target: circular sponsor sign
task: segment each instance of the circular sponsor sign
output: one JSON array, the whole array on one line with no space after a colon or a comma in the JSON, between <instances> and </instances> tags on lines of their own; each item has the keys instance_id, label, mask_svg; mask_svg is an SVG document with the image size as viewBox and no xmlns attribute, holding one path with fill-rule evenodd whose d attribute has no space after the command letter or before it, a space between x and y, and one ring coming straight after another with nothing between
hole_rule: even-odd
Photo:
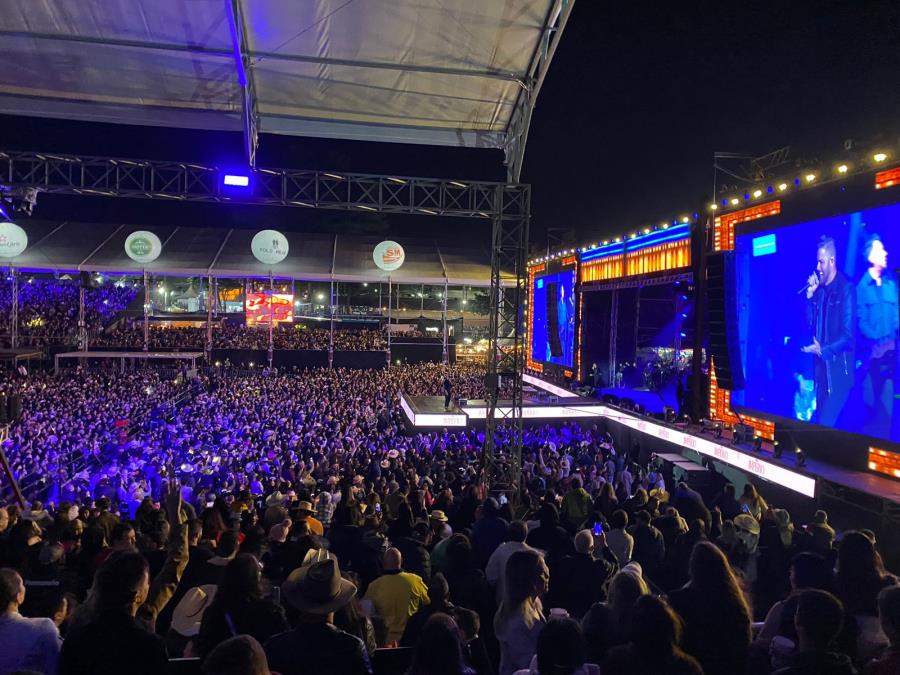
<instances>
[{"instance_id":1,"label":"circular sponsor sign","mask_svg":"<svg viewBox=\"0 0 900 675\"><path fill-rule=\"evenodd\" d=\"M251 244L251 249L255 258L262 263L269 265L273 265L281 262L287 257L289 249L288 241L285 236L281 232L274 230L264 230L257 233L253 238Z\"/></svg>"},{"instance_id":2,"label":"circular sponsor sign","mask_svg":"<svg viewBox=\"0 0 900 675\"><path fill-rule=\"evenodd\" d=\"M148 231L135 231L126 238L124 246L127 256L133 260L140 263L147 263L152 262L158 258L161 253L162 243L157 235Z\"/></svg>"},{"instance_id":3,"label":"circular sponsor sign","mask_svg":"<svg viewBox=\"0 0 900 675\"><path fill-rule=\"evenodd\" d=\"M396 242L389 240L380 242L374 249L373 254L373 259L377 267L385 271L390 272L399 269L403 264L405 260L405 253L403 247Z\"/></svg>"},{"instance_id":4,"label":"circular sponsor sign","mask_svg":"<svg viewBox=\"0 0 900 675\"><path fill-rule=\"evenodd\" d=\"M0 258L13 258L24 252L28 243L28 238L24 229L11 222L2 222L0 225Z\"/></svg>"}]
</instances>

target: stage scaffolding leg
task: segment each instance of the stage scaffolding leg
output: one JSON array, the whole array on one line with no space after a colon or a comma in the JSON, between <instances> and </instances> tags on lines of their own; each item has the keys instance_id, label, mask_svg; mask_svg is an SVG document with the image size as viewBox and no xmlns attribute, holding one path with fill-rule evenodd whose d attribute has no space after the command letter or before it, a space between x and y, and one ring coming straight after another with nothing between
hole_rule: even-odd
<instances>
[{"instance_id":1,"label":"stage scaffolding leg","mask_svg":"<svg viewBox=\"0 0 900 675\"><path fill-rule=\"evenodd\" d=\"M12 300L10 320L11 328L10 327L11 343L11 347L15 350L18 346L18 319L19 299L18 274L14 269L10 269L10 274L12 278Z\"/></svg>"},{"instance_id":2,"label":"stage scaffolding leg","mask_svg":"<svg viewBox=\"0 0 900 675\"><path fill-rule=\"evenodd\" d=\"M85 321L85 290L83 284L79 288L79 302L78 325L78 345L79 351L86 352L88 348L87 339L87 333Z\"/></svg>"},{"instance_id":3,"label":"stage scaffolding leg","mask_svg":"<svg viewBox=\"0 0 900 675\"><path fill-rule=\"evenodd\" d=\"M150 279L148 272L144 269L143 276L144 293L143 314L143 352L149 352L149 315L151 307L151 302Z\"/></svg>"},{"instance_id":4,"label":"stage scaffolding leg","mask_svg":"<svg viewBox=\"0 0 900 675\"><path fill-rule=\"evenodd\" d=\"M330 321L329 334L328 357L328 365L330 370L333 366L333 357L334 345L333 341L334 335L335 301L334 288L334 281L332 278L330 285Z\"/></svg>"},{"instance_id":5,"label":"stage scaffolding leg","mask_svg":"<svg viewBox=\"0 0 900 675\"><path fill-rule=\"evenodd\" d=\"M508 190L502 185L495 188L494 197L497 201L499 216L492 219L491 278L489 297L489 344L487 364L487 412L483 458L483 483L491 492L504 493L515 503L519 497L521 478L521 457L523 429L522 410L522 380L524 357L520 308L524 306L527 278L526 259L530 218L530 188L522 184ZM501 375L510 385L511 406L503 421L507 431L502 447L498 447L496 434Z\"/></svg>"},{"instance_id":6,"label":"stage scaffolding leg","mask_svg":"<svg viewBox=\"0 0 900 675\"><path fill-rule=\"evenodd\" d=\"M273 364L273 347L274 313L273 303L274 285L274 280L270 271L269 283L270 281L269 296L268 346L268 366L271 371Z\"/></svg>"},{"instance_id":7,"label":"stage scaffolding leg","mask_svg":"<svg viewBox=\"0 0 900 675\"><path fill-rule=\"evenodd\" d=\"M609 362L608 366L609 370L609 382L611 387L618 387L616 376L617 372L617 338L618 316L619 292L617 289L612 291L611 297L610 312L609 347Z\"/></svg>"},{"instance_id":8,"label":"stage scaffolding leg","mask_svg":"<svg viewBox=\"0 0 900 675\"><path fill-rule=\"evenodd\" d=\"M211 362L211 354L213 346L213 330L212 326L214 297L212 292L214 283L213 275L208 275L207 292L207 320L206 353L207 363Z\"/></svg>"},{"instance_id":9,"label":"stage scaffolding leg","mask_svg":"<svg viewBox=\"0 0 900 675\"><path fill-rule=\"evenodd\" d=\"M449 362L448 345L447 309L448 303L447 297L448 293L448 283L445 278L443 301L442 321L443 325L442 330L443 339L442 352L442 363L447 366Z\"/></svg>"},{"instance_id":10,"label":"stage scaffolding leg","mask_svg":"<svg viewBox=\"0 0 900 675\"><path fill-rule=\"evenodd\" d=\"M388 305L387 328L387 342L386 359L388 368L390 368L391 362L391 338L392 334L391 329L392 299L392 283L390 275L388 278Z\"/></svg>"}]
</instances>

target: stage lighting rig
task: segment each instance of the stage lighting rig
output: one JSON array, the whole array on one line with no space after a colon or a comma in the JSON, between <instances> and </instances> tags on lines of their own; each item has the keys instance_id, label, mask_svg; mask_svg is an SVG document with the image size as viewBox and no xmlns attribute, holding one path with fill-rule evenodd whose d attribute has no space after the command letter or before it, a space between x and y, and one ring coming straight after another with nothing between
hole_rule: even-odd
<instances>
[{"instance_id":1,"label":"stage lighting rig","mask_svg":"<svg viewBox=\"0 0 900 675\"><path fill-rule=\"evenodd\" d=\"M781 447L779 442L776 440L773 444L773 459L780 459L784 450Z\"/></svg>"},{"instance_id":2,"label":"stage lighting rig","mask_svg":"<svg viewBox=\"0 0 900 675\"><path fill-rule=\"evenodd\" d=\"M796 466L799 468L806 466L806 456L804 452L798 447L795 452Z\"/></svg>"},{"instance_id":3,"label":"stage lighting rig","mask_svg":"<svg viewBox=\"0 0 900 675\"><path fill-rule=\"evenodd\" d=\"M753 444L753 448L755 452L759 453L762 449L762 438L757 435L754 439Z\"/></svg>"},{"instance_id":4,"label":"stage lighting rig","mask_svg":"<svg viewBox=\"0 0 900 675\"><path fill-rule=\"evenodd\" d=\"M4 185L0 185L0 212L10 221L14 214L23 214L29 216L33 215L33 210L36 205L39 191L37 188L29 187L12 187Z\"/></svg>"}]
</instances>

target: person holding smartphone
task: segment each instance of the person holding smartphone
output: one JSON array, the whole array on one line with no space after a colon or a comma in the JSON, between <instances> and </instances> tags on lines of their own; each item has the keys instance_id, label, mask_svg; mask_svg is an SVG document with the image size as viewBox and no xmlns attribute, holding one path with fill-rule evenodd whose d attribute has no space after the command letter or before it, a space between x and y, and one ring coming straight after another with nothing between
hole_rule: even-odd
<instances>
[{"instance_id":1,"label":"person holding smartphone","mask_svg":"<svg viewBox=\"0 0 900 675\"><path fill-rule=\"evenodd\" d=\"M575 554L566 555L552 566L550 587L547 606L564 608L571 616L583 617L593 604L605 600L605 595L603 589L606 583L619 569L618 560L607 544L603 523L597 519L591 529L579 530L574 539Z\"/></svg>"}]
</instances>

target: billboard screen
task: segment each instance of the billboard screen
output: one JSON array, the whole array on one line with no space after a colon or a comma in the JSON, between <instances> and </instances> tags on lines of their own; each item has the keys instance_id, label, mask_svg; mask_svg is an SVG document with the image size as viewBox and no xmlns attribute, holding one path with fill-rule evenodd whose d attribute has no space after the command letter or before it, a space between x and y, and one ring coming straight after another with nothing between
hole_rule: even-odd
<instances>
[{"instance_id":1,"label":"billboard screen","mask_svg":"<svg viewBox=\"0 0 900 675\"><path fill-rule=\"evenodd\" d=\"M895 409L899 319L897 277L892 266L900 252L900 203L851 212L740 236L736 240L739 331L747 383L744 391L733 392L733 403L756 411L899 442L900 416Z\"/></svg>"},{"instance_id":2,"label":"billboard screen","mask_svg":"<svg viewBox=\"0 0 900 675\"><path fill-rule=\"evenodd\" d=\"M256 325L268 325L271 316L275 323L293 323L294 296L290 294L278 293L268 291L248 293L247 299L245 321L247 326Z\"/></svg>"}]
</instances>

